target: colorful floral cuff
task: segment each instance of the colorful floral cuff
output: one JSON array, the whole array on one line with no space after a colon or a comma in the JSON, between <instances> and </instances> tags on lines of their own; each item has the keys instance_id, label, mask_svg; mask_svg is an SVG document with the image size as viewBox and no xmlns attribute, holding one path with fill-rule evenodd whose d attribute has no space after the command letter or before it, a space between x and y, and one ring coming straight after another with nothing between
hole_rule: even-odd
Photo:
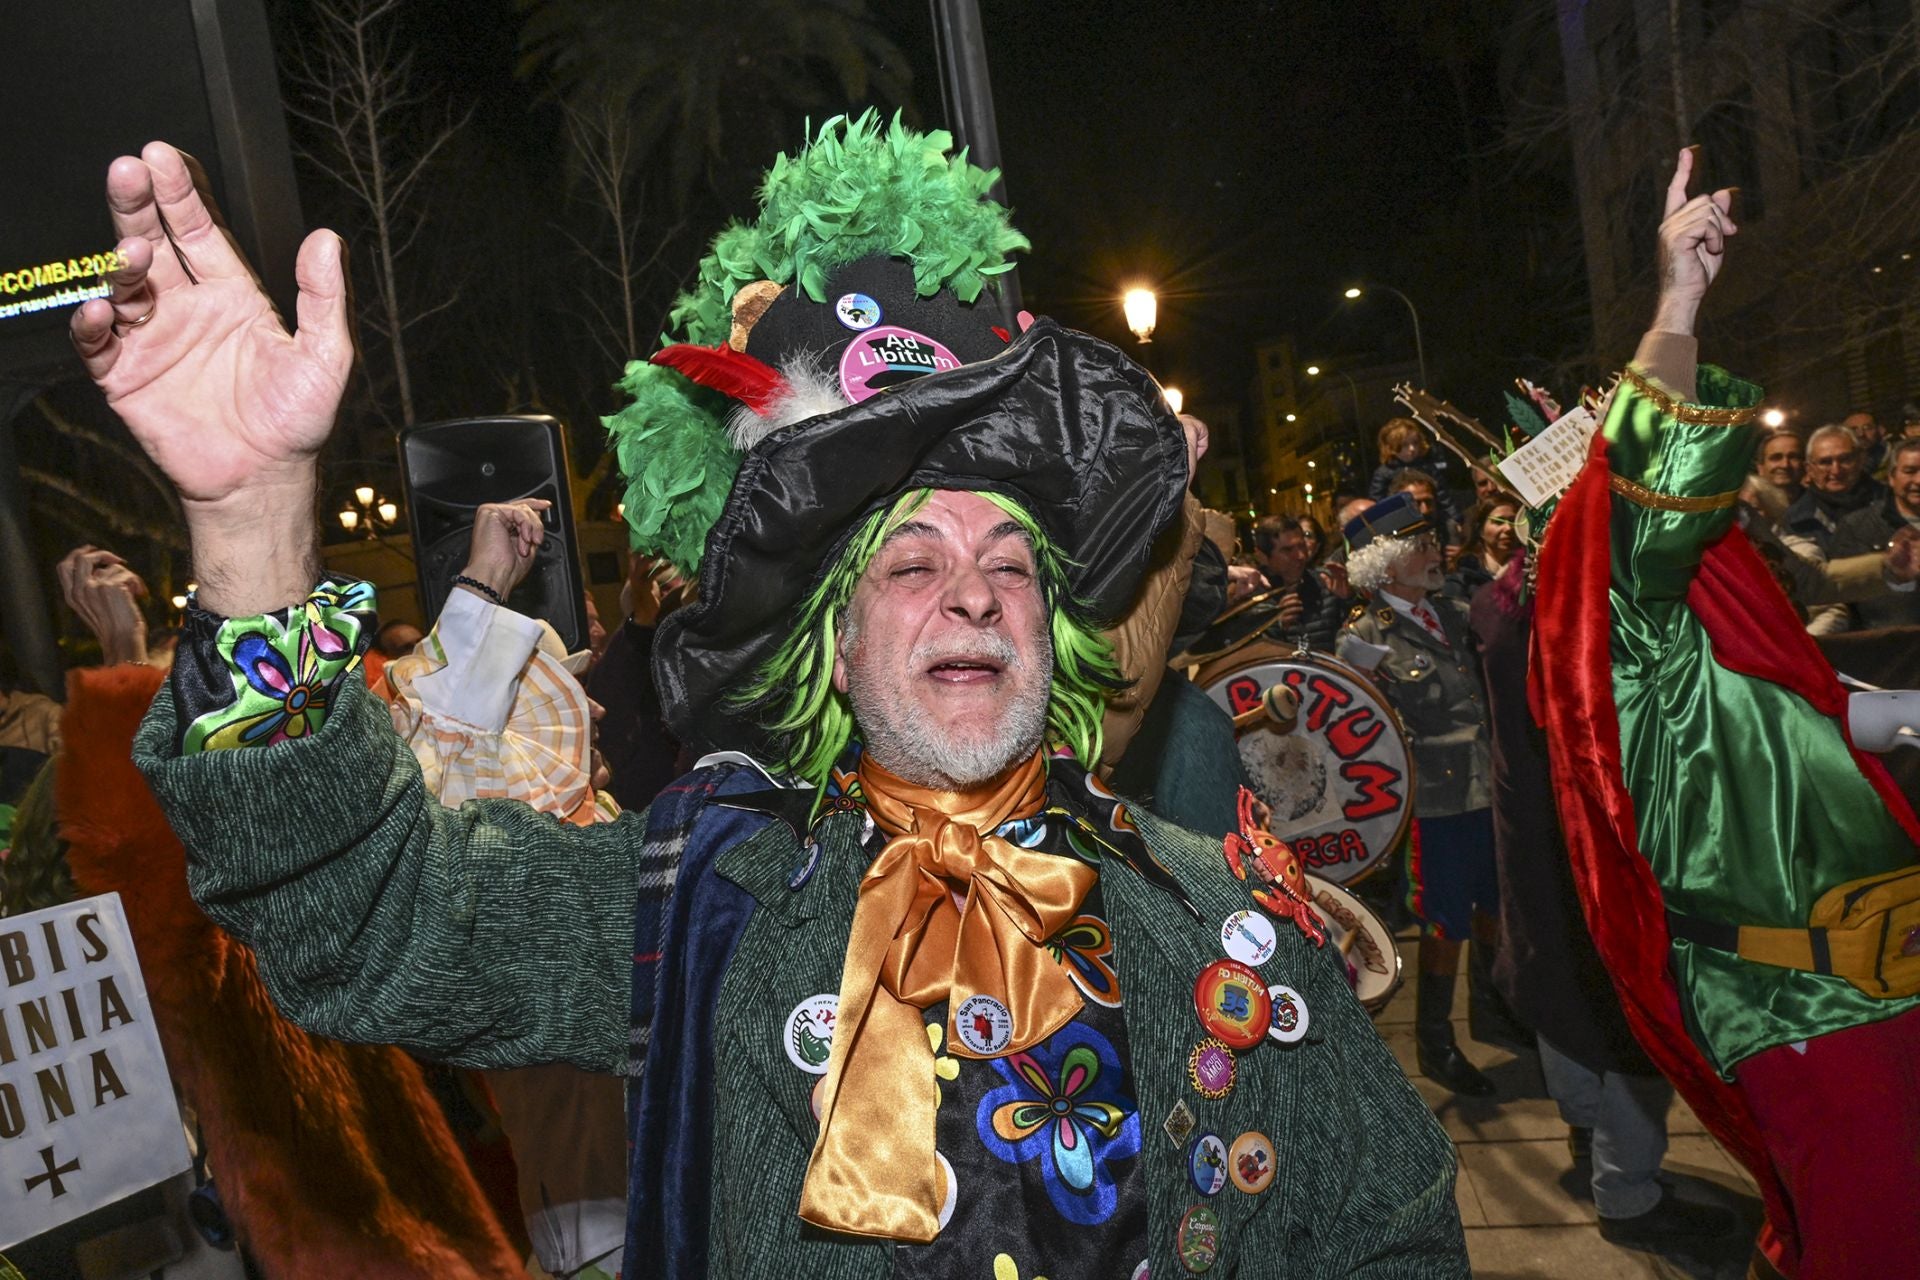
<instances>
[{"instance_id":1,"label":"colorful floral cuff","mask_svg":"<svg viewBox=\"0 0 1920 1280\"><path fill-rule=\"evenodd\" d=\"M277 613L228 620L192 607L171 682L182 732L181 753L269 745L303 737L320 730L341 678L360 679L360 659L375 626L375 591L369 583L353 580L325 580L299 605Z\"/></svg>"}]
</instances>

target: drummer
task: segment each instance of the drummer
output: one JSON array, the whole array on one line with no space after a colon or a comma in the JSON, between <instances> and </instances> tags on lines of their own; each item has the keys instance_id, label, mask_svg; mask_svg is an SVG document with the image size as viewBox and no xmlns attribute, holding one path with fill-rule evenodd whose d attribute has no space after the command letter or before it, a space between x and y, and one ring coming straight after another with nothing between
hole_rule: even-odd
<instances>
[{"instance_id":1,"label":"drummer","mask_svg":"<svg viewBox=\"0 0 1920 1280\"><path fill-rule=\"evenodd\" d=\"M1373 598L1371 604L1355 604L1342 632L1341 655L1371 670L1404 725L1418 776L1413 833L1408 845L1408 906L1422 923L1415 1032L1419 1071L1461 1096L1491 1096L1496 1086L1460 1052L1450 1015L1462 944L1471 933L1477 951L1491 957L1498 900L1490 789L1490 734L1486 696L1463 602L1442 597L1441 545L1427 514L1409 493L1399 492L1367 508L1345 526L1350 581Z\"/></svg>"}]
</instances>

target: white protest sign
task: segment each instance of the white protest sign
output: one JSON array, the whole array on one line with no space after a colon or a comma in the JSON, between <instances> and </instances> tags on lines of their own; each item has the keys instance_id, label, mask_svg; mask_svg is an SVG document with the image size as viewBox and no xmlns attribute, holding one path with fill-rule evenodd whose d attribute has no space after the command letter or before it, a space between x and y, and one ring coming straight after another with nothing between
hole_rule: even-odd
<instances>
[{"instance_id":1,"label":"white protest sign","mask_svg":"<svg viewBox=\"0 0 1920 1280\"><path fill-rule=\"evenodd\" d=\"M1571 486L1587 459L1589 443L1598 423L1592 412L1583 407L1578 407L1561 417L1499 464L1499 470L1527 506L1538 507L1558 496Z\"/></svg>"},{"instance_id":2,"label":"white protest sign","mask_svg":"<svg viewBox=\"0 0 1920 1280\"><path fill-rule=\"evenodd\" d=\"M119 895L109 894L0 920L0 1249L12 1246L184 1171L190 1164L177 1105Z\"/></svg>"}]
</instances>

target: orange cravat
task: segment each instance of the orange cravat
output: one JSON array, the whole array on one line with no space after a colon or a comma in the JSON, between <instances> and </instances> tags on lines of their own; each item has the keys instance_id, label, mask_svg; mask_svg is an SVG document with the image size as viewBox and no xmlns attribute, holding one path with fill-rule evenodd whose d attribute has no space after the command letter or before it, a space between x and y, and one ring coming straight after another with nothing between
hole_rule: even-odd
<instances>
[{"instance_id":1,"label":"orange cravat","mask_svg":"<svg viewBox=\"0 0 1920 1280\"><path fill-rule=\"evenodd\" d=\"M942 1189L935 1154L936 1087L933 1057L921 1010L948 1000L947 1053L977 1057L954 1032L956 1011L970 996L989 996L1011 1014L1011 1039L993 1056L1025 1050L1067 1024L1083 1007L1078 992L1042 944L1070 922L1098 873L1069 858L1020 848L993 834L1004 822L1038 813L1045 799L1045 764L1038 751L1022 764L968 792L943 792L905 782L864 756L858 771L872 818L890 838L861 882L839 995L839 1014L821 1101L821 1125L803 1185L799 1216L817 1226L846 1233L923 1243L935 1238Z\"/></svg>"}]
</instances>

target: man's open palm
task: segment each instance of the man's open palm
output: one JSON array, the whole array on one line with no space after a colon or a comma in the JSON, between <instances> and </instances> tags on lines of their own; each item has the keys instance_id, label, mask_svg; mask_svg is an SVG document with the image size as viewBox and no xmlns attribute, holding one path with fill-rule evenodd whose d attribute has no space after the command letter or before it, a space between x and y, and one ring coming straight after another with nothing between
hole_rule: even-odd
<instances>
[{"instance_id":1,"label":"man's open palm","mask_svg":"<svg viewBox=\"0 0 1920 1280\"><path fill-rule=\"evenodd\" d=\"M296 262L298 332L289 335L257 280L195 186L185 157L169 145L150 143L139 158L120 157L108 169L108 202L127 264L114 274L113 298L88 301L73 315L72 338L90 374L148 454L188 500L213 503L301 468L320 449L331 429L353 360L341 240L330 231L316 231L303 242ZM183 268L163 227L163 219L187 264Z\"/></svg>"}]
</instances>

